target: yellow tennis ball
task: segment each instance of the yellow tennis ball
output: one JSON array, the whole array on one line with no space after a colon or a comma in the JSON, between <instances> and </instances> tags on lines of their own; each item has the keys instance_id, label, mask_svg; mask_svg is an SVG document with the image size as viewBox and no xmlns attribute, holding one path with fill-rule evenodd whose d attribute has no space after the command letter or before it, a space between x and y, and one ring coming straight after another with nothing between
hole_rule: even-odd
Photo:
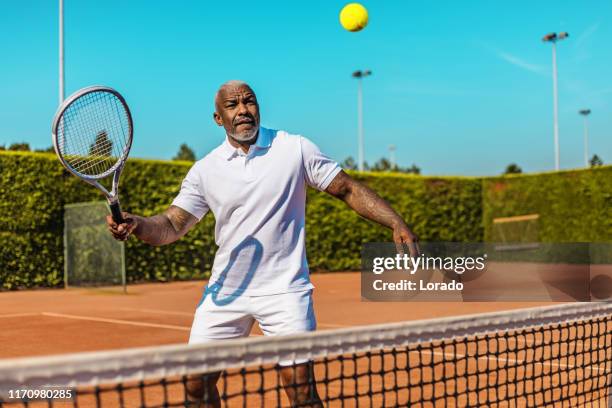
<instances>
[{"instance_id":1,"label":"yellow tennis ball","mask_svg":"<svg viewBox=\"0 0 612 408\"><path fill-rule=\"evenodd\" d=\"M342 9L339 16L341 25L347 30L353 32L359 31L367 25L368 21L368 13L365 7L358 3L350 3L345 6Z\"/></svg>"}]
</instances>

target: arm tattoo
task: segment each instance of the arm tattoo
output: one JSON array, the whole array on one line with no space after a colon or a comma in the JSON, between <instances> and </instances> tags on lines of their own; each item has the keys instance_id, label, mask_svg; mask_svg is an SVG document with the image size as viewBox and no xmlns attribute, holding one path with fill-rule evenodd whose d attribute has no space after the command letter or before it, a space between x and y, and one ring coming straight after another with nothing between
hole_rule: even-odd
<instances>
[{"instance_id":1,"label":"arm tattoo","mask_svg":"<svg viewBox=\"0 0 612 408\"><path fill-rule=\"evenodd\" d=\"M186 234L197 222L197 218L192 215L188 212L176 206L170 206L164 213L149 217L138 217L138 226L134 232L137 237L147 243L156 246L168 244L176 241Z\"/></svg>"},{"instance_id":2,"label":"arm tattoo","mask_svg":"<svg viewBox=\"0 0 612 408\"><path fill-rule=\"evenodd\" d=\"M398 225L404 224L403 219L392 208L388 203L368 187L352 178L342 170L330 184L326 190L331 195L344 201L355 211L363 217L387 227L392 228Z\"/></svg>"},{"instance_id":3,"label":"arm tattoo","mask_svg":"<svg viewBox=\"0 0 612 408\"><path fill-rule=\"evenodd\" d=\"M194 225L193 221L197 222L196 218L188 212L176 206L170 206L162 215L166 216L172 226L177 233L188 230L192 226Z\"/></svg>"}]
</instances>

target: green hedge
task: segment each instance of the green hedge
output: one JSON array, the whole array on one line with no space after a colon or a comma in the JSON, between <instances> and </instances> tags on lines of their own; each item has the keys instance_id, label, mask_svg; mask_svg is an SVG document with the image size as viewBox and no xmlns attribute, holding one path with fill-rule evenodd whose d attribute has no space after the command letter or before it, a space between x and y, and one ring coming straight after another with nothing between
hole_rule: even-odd
<instances>
[{"instance_id":1,"label":"green hedge","mask_svg":"<svg viewBox=\"0 0 612 408\"><path fill-rule=\"evenodd\" d=\"M399 174L357 173L352 175L370 186L390 202L424 241L480 242L487 237L492 217L538 212L542 215L544 236L549 242L585 241L612 241L610 223L612 166L595 170L557 173L529 176L489 178L485 179L462 177L425 177ZM25 287L53 287L63 284L63 209L65 204L103 199L97 190L67 173L53 154L0 152L0 288L11 289ZM358 217L343 203L317 191L309 190L307 200L307 252L312 270L336 270L359 268L361 244L365 242L389 242L391 237L390 231ZM126 251L126 268L129 281L189 279L208 276L216 249L214 242L214 218L210 214L183 239L167 247L150 247L134 239L128 241ZM132 159L127 165L122 177L121 199L124 210L146 216L165 210L179 190L181 181L192 163L185 162L169 162ZM568 191L572 191L572 200L566 200Z\"/></svg>"},{"instance_id":2,"label":"green hedge","mask_svg":"<svg viewBox=\"0 0 612 408\"><path fill-rule=\"evenodd\" d=\"M8 289L37 286L57 286L63 284L63 209L65 204L103 199L99 191L66 172L53 154L22 153L2 152L0 156L0 238L0 288ZM151 247L136 240L129 240L126 249L126 269L129 281L186 279L206 277L211 268L215 250L213 232L214 218L208 217L184 239L168 247ZM121 201L124 210L144 215L152 215L166 208L179 189L181 181L191 164L140 160L134 159L127 164L122 177Z\"/></svg>"},{"instance_id":3,"label":"green hedge","mask_svg":"<svg viewBox=\"0 0 612 408\"><path fill-rule=\"evenodd\" d=\"M390 203L402 216L422 241L461 241L478 242L482 241L483 233L481 222L481 181L474 178L433 178L399 174L355 173L354 177L366 183ZM340 201L331 197L325 193L309 190L306 223L307 249L309 263L313 269L337 270L360 268L360 253L362 244L368 242L391 242L391 231L361 218Z\"/></svg>"},{"instance_id":4,"label":"green hedge","mask_svg":"<svg viewBox=\"0 0 612 408\"><path fill-rule=\"evenodd\" d=\"M492 236L492 218L529 214L539 214L538 226L539 234L539 241L552 243L557 242L612 242L612 165L587 170L561 171L563 172L515 176L496 177L483 179L483 217L485 229L484 237L488 242Z\"/></svg>"}]
</instances>

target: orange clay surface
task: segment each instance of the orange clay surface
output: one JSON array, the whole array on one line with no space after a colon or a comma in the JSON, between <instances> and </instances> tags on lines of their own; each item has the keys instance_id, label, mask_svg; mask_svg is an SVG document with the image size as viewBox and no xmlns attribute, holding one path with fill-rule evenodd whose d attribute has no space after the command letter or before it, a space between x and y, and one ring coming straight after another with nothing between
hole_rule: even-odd
<instances>
[{"instance_id":1,"label":"orange clay surface","mask_svg":"<svg viewBox=\"0 0 612 408\"><path fill-rule=\"evenodd\" d=\"M0 293L0 358L31 356L149 346L187 342L194 311L205 284L204 280L184 282L139 284L128 286L128 294L123 294L120 289L75 289L38 290ZM361 325L422 319L539 306L544 302L505 302L483 303L439 302L374 302L362 301L360 294L360 274L355 272L313 274L315 308L319 331ZM261 331L255 326L252 335L260 335Z\"/></svg>"}]
</instances>

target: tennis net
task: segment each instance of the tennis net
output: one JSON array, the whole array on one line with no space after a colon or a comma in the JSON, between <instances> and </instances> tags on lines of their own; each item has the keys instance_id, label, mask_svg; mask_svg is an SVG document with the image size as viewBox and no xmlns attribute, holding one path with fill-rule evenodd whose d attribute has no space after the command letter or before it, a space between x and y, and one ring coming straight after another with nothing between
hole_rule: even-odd
<instances>
[{"instance_id":1,"label":"tennis net","mask_svg":"<svg viewBox=\"0 0 612 408\"><path fill-rule=\"evenodd\" d=\"M577 303L439 319L343 329L283 337L242 339L192 346L171 346L0 361L0 406L105 407L170 407L195 406L187 402L199 396L212 402L216 397L210 387L202 386L218 376L217 386L220 406L274 407L291 405L286 393L293 395L297 406L319 406L315 401L319 398L323 406L498 407L612 407L612 303ZM11 397L11 391L26 390L72 390L71 399L24 402Z\"/></svg>"}]
</instances>

